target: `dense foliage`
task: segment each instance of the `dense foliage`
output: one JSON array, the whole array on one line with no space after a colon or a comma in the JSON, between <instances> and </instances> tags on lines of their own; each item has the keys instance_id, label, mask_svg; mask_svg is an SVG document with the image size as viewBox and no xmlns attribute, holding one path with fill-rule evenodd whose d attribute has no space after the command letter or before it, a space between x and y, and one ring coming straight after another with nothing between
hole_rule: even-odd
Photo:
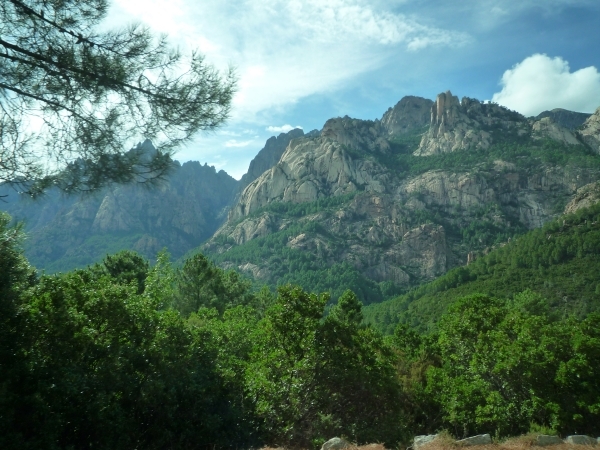
<instances>
[{"instance_id":1,"label":"dense foliage","mask_svg":"<svg viewBox=\"0 0 600 450\"><path fill-rule=\"evenodd\" d=\"M561 321L550 309L542 297L527 290L508 302L486 295L476 294L459 299L439 321L437 333L429 335L419 335L401 324L390 339L405 358L400 370L413 402L414 427L419 431L425 432L443 428L450 430L457 437L487 432L498 437L523 433L541 425L560 434L575 433L596 435L600 430L600 383L597 378L600 371L600 314L594 313L581 321L571 317Z\"/></svg>"},{"instance_id":2,"label":"dense foliage","mask_svg":"<svg viewBox=\"0 0 600 450\"><path fill-rule=\"evenodd\" d=\"M423 335L403 322L387 338L364 322L362 303L352 291L344 291L329 309L329 294L315 294L291 285L281 286L276 294L265 288L257 292L236 273L221 270L200 253L175 270L166 252L161 252L153 266L132 251L107 257L102 263L61 275L37 277L19 250L19 229L8 228L9 219L2 215L0 223L0 309L0 448L12 449L247 448L266 444L314 449L336 434L358 443L381 442L394 446L408 442L414 435L448 429L456 436L487 432L499 437L525 432L532 427L545 427L557 433L600 433L600 314L581 310L574 316L554 307L548 298L527 289L504 300L498 295L475 294L455 299L436 322L435 331ZM526 236L532 246L523 251L521 269L534 260L549 267L558 258L576 260L598 252L587 236L595 236L600 210L592 207L542 229L557 238L535 241L535 233ZM540 253L550 258L540 262Z\"/></svg>"},{"instance_id":3,"label":"dense foliage","mask_svg":"<svg viewBox=\"0 0 600 450\"><path fill-rule=\"evenodd\" d=\"M391 333L399 320L424 330L432 328L449 305L463 296L474 293L483 293L500 297L509 298L526 289L539 293L548 300L549 306L564 316L574 314L580 318L593 311L600 311L600 283L598 277L600 270L600 204L590 207L559 219L519 237L481 257L469 265L456 268L432 282L421 286L395 299L367 307L364 312L368 322L374 324L384 332Z\"/></svg>"},{"instance_id":4,"label":"dense foliage","mask_svg":"<svg viewBox=\"0 0 600 450\"><path fill-rule=\"evenodd\" d=\"M328 235L327 231L315 221L297 221L282 230L274 231L266 236L250 240L243 245L231 247L226 253L210 255L212 260L218 264L226 261L238 265L251 261L261 262L269 272L271 278L277 280L276 285L294 284L312 292L329 292L333 300L339 298L345 290L349 289L356 293L364 304L380 302L391 293L395 294L394 287L377 283L363 275L353 266L347 263L332 263L323 258L318 257L313 253L291 248L286 245L290 239L302 233L310 235ZM329 244L341 247L346 244L340 239L332 239ZM312 204L302 204L294 206L301 208L310 208ZM220 242L227 243L226 238L222 237ZM292 212L297 210L292 208Z\"/></svg>"}]
</instances>

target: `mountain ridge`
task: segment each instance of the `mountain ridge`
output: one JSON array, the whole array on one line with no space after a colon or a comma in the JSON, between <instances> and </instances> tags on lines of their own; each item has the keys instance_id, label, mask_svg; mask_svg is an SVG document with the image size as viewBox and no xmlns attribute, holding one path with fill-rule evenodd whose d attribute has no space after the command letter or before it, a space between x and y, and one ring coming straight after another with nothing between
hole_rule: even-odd
<instances>
[{"instance_id":1,"label":"mountain ridge","mask_svg":"<svg viewBox=\"0 0 600 450\"><path fill-rule=\"evenodd\" d=\"M562 110L530 119L500 106L467 98L459 99L448 92L438 95L435 101L413 96L404 97L378 119L371 121L341 117L329 119L320 131L305 133L299 128L269 139L238 183L212 168L210 174L198 162L179 165L176 173L193 172L201 178L188 177L186 189L168 188L168 183L144 199L138 187L114 187L101 200L70 200L68 212L54 198L32 218L43 224L63 213L63 221L54 221L54 234L30 226L29 255L36 266L62 270L91 262L120 247L132 248L147 256L167 245L175 257L185 255L206 239L210 239L200 248L223 267L240 271L261 283L298 282L306 288L333 289L340 279L349 279L349 287L363 288L363 301L377 301L439 276L499 241L549 221L576 195L579 188L598 179L600 167L597 162L600 151L600 113L585 115ZM261 257L243 257L245 246L269 242L270 250L251 250ZM85 258L52 266L52 261L85 253ZM153 205L150 199L157 193L170 199ZM145 216L145 210L154 210L154 223ZM216 182L212 189L200 178ZM90 230L105 232L85 237ZM330 281L319 285L319 277ZM62 256L52 248L61 247Z\"/></svg>"},{"instance_id":2,"label":"mountain ridge","mask_svg":"<svg viewBox=\"0 0 600 450\"><path fill-rule=\"evenodd\" d=\"M598 179L599 161L576 135L550 118L530 119L500 106L466 98L461 102L449 92L441 94L431 106L429 130L423 131L418 120L406 124L388 119L395 109L389 109L384 115L385 120L366 121L344 117L327 120L318 138L300 138L292 141L277 163L246 187L230 211L228 220L202 249L225 267L241 270L264 282L277 283L269 257L278 260L277 251L244 260L240 249L228 262L227 253L256 239L263 241L270 235L285 235L290 227L318 223L323 231L299 231L296 235L284 236L289 241L279 244L289 249L312 253L313 257L329 262L329 268L342 264L352 265L355 275L381 283L392 283L403 289L440 275L450 268L466 263L469 254L483 250L496 240L540 226L558 214L579 188ZM336 209L322 210L292 217L268 207L277 204L316 205L325 198L350 196L350 200ZM412 174L401 165L408 161L416 167L437 157L441 164ZM565 165L551 161L551 156L573 158ZM461 167L461 159L476 161L474 167ZM492 207L490 211L479 217L473 211ZM416 101L414 97L397 105L405 106ZM421 98L419 111L429 103ZM444 161L453 161L454 167L445 167ZM390 133L390 122L399 131ZM516 165L510 152L518 154ZM477 222L483 230L472 229ZM327 268L311 268L314 273Z\"/></svg>"}]
</instances>

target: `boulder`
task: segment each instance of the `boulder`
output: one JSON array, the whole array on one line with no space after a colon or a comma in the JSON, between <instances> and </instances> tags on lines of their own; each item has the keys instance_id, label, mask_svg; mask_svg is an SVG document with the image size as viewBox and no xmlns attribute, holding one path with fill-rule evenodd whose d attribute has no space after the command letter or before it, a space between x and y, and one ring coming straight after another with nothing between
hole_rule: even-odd
<instances>
[{"instance_id":1,"label":"boulder","mask_svg":"<svg viewBox=\"0 0 600 450\"><path fill-rule=\"evenodd\" d=\"M595 445L598 443L597 439L584 435L572 435L566 437L565 442L569 444L586 445Z\"/></svg>"},{"instance_id":2,"label":"boulder","mask_svg":"<svg viewBox=\"0 0 600 450\"><path fill-rule=\"evenodd\" d=\"M416 449L420 448L422 446L435 440L438 436L439 435L435 434L433 435L420 435L415 437L413 441L413 448Z\"/></svg>"},{"instance_id":3,"label":"boulder","mask_svg":"<svg viewBox=\"0 0 600 450\"><path fill-rule=\"evenodd\" d=\"M557 436L547 435L538 435L536 441L536 445L540 446L544 446L562 444L563 442L564 441Z\"/></svg>"},{"instance_id":4,"label":"boulder","mask_svg":"<svg viewBox=\"0 0 600 450\"><path fill-rule=\"evenodd\" d=\"M341 438L335 437L325 442L321 448L321 450L334 450L343 449L350 446L351 444Z\"/></svg>"},{"instance_id":5,"label":"boulder","mask_svg":"<svg viewBox=\"0 0 600 450\"><path fill-rule=\"evenodd\" d=\"M491 438L489 434L481 434L483 435L478 435L470 437L457 441L457 444L464 446L483 445L487 445L492 443Z\"/></svg>"}]
</instances>

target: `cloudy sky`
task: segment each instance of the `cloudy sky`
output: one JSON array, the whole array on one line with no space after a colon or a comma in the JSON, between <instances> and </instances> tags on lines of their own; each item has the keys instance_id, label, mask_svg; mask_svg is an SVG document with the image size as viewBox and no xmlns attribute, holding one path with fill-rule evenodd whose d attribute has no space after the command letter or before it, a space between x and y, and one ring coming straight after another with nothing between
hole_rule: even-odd
<instances>
[{"instance_id":1,"label":"cloudy sky","mask_svg":"<svg viewBox=\"0 0 600 450\"><path fill-rule=\"evenodd\" d=\"M246 172L249 163L269 137L298 126L307 131L321 128L328 118L347 115L363 119L379 118L406 94L435 99L436 94L450 89L455 95L495 101L529 116L556 107L591 113L600 105L600 2L596 0L304 0L114 0L106 23L117 27L133 21L145 23L159 33L168 33L173 44L185 51L200 49L209 63L222 70L234 66L240 79L231 117L227 125L214 133L198 136L194 143L179 151L176 159L204 161L238 178Z\"/></svg>"}]
</instances>

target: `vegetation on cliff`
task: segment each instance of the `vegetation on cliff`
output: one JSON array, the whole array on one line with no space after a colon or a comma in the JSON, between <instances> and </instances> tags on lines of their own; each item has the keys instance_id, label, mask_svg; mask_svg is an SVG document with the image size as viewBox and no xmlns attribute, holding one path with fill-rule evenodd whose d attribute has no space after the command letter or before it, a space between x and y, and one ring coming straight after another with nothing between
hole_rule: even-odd
<instances>
[{"instance_id":1,"label":"vegetation on cliff","mask_svg":"<svg viewBox=\"0 0 600 450\"><path fill-rule=\"evenodd\" d=\"M392 300L365 308L365 319L384 332L392 333L398 321L422 330L434 329L440 317L450 305L465 295L481 293L509 299L519 292L529 289L543 296L552 310L565 317L571 315L581 318L594 311L600 311L600 286L598 276L600 272L600 202L593 206L562 217L503 245L480 257L469 265L455 268L437 279Z\"/></svg>"}]
</instances>

